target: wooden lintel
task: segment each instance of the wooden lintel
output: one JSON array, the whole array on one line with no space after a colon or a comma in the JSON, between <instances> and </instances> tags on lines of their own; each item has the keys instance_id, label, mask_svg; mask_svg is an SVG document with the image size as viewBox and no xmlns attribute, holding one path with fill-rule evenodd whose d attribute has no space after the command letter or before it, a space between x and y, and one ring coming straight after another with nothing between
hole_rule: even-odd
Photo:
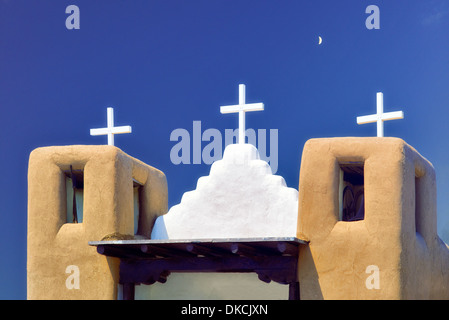
<instances>
[{"instance_id":1,"label":"wooden lintel","mask_svg":"<svg viewBox=\"0 0 449 320\"><path fill-rule=\"evenodd\" d=\"M172 258L164 258L147 259L132 261L122 260L120 267L120 283L145 283L158 281L162 275L170 272L254 272L268 276L271 280L281 283L288 283L296 280L297 267L297 257L287 256L265 257L253 257L232 256L228 257L206 257Z\"/></svg>"}]
</instances>

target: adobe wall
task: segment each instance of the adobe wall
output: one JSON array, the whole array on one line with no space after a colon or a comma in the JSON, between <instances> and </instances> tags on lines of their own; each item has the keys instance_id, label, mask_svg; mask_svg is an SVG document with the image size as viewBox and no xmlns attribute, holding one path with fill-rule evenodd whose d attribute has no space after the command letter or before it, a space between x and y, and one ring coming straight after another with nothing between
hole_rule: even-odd
<instances>
[{"instance_id":1,"label":"adobe wall","mask_svg":"<svg viewBox=\"0 0 449 320\"><path fill-rule=\"evenodd\" d=\"M88 241L98 241L110 234L134 235L133 178L142 184L141 207L141 215L138 234L149 237L156 217L167 212L167 185L165 176L162 172L143 163L129 156L116 147L110 146L63 146L39 148L33 151L30 156L28 175L28 237L27 260L27 299L116 299L118 279L118 259L106 257L97 253L96 248L88 245ZM76 170L84 169L84 209L82 223L67 223L66 215L67 201L65 177L64 171L69 170L70 165ZM79 269L80 289L68 289L66 281L70 274L66 273L66 267L76 265Z\"/></svg>"},{"instance_id":2,"label":"adobe wall","mask_svg":"<svg viewBox=\"0 0 449 320\"><path fill-rule=\"evenodd\" d=\"M435 174L432 165L415 150L399 138L330 138L309 140L304 147L300 174L299 195L298 238L310 241L308 246L302 246L299 260L299 275L302 299L421 299L449 298L449 250L436 233L436 193ZM365 219L358 221L339 221L339 200L340 162L364 162L365 208ZM379 269L378 288L369 289L366 283L372 271L370 265ZM417 187L417 201L415 201L415 183Z\"/></svg>"}]
</instances>

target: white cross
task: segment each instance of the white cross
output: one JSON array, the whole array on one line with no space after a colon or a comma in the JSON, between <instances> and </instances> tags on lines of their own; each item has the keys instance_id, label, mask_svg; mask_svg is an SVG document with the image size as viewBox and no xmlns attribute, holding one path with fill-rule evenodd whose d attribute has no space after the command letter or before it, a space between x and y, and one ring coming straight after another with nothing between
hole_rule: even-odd
<instances>
[{"instance_id":1,"label":"white cross","mask_svg":"<svg viewBox=\"0 0 449 320\"><path fill-rule=\"evenodd\" d=\"M404 115L403 111L390 112L386 113L383 112L383 93L378 91L377 96L377 113L372 115L364 116L357 117L357 124L363 124L377 122L377 137L384 137L384 121L391 120L403 119Z\"/></svg>"},{"instance_id":2,"label":"white cross","mask_svg":"<svg viewBox=\"0 0 449 320\"><path fill-rule=\"evenodd\" d=\"M114 127L114 115L113 108L109 107L107 109L107 128L91 129L90 130L90 135L94 136L99 135L107 135L108 137L108 145L110 145L114 146L114 134L131 133L132 129L131 126L126 126Z\"/></svg>"},{"instance_id":3,"label":"white cross","mask_svg":"<svg viewBox=\"0 0 449 320\"><path fill-rule=\"evenodd\" d=\"M239 104L237 105L224 106L220 106L220 111L222 114L231 113L239 113L239 144L245 144L245 112L254 111L264 111L264 103L259 103L245 104L245 85L240 83L239 88Z\"/></svg>"}]
</instances>

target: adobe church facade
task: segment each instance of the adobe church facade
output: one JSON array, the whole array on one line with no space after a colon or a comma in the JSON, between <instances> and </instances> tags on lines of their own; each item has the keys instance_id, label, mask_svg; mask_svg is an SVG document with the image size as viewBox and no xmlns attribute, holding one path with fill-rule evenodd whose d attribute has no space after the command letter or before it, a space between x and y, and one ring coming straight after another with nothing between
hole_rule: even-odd
<instances>
[{"instance_id":1,"label":"adobe church facade","mask_svg":"<svg viewBox=\"0 0 449 320\"><path fill-rule=\"evenodd\" d=\"M308 243L300 245L298 267L301 299L449 299L449 249L437 235L435 173L431 164L400 138L333 138L309 140L304 147L301 164L298 201L296 237ZM167 214L167 180L162 172L130 156L114 146L68 146L39 148L30 154L28 177L28 228L27 279L28 299L117 299L119 295L119 259L101 255L87 242L108 239L150 238L157 217ZM77 197L82 191L82 201Z\"/></svg>"},{"instance_id":2,"label":"adobe church facade","mask_svg":"<svg viewBox=\"0 0 449 320\"><path fill-rule=\"evenodd\" d=\"M28 231L27 264L27 299L116 299L119 276L119 259L99 255L94 247L89 246L87 242L109 238L117 239L149 235L156 218L167 212L167 184L165 176L162 172L135 159L113 146L63 146L39 148L33 151L30 156L28 175ZM78 222L74 223L67 213L72 207L71 183L66 183L70 176L70 170L76 173L78 180L83 180L81 185L76 186L83 194L83 201L76 203L79 216L82 211L82 220L78 216Z\"/></svg>"},{"instance_id":3,"label":"adobe church facade","mask_svg":"<svg viewBox=\"0 0 449 320\"><path fill-rule=\"evenodd\" d=\"M301 249L298 267L302 298L309 299L449 299L449 248L437 235L436 191L435 171L431 163L424 158L413 148L399 138L331 138L309 140L305 145L302 157L299 188L298 237L310 242ZM364 218L356 221L343 221L339 211L342 188L342 171L347 167L362 167L364 186ZM370 275L378 271L377 286L371 286Z\"/></svg>"}]
</instances>

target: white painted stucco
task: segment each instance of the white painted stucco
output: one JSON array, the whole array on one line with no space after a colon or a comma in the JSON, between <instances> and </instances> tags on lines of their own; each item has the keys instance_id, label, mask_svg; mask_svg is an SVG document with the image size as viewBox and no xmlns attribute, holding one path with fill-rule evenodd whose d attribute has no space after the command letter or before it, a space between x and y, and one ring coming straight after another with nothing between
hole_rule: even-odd
<instances>
[{"instance_id":1,"label":"white painted stucco","mask_svg":"<svg viewBox=\"0 0 449 320\"><path fill-rule=\"evenodd\" d=\"M209 176L199 177L196 189L185 193L182 198L181 203L172 207L167 214L157 219L152 235L152 239L187 239L232 238L275 237L296 237L298 194L296 189L287 187L285 181L281 176L273 175L267 162L260 159L257 149L252 144L234 144L227 146L224 152L223 159L212 164Z\"/></svg>"}]
</instances>

